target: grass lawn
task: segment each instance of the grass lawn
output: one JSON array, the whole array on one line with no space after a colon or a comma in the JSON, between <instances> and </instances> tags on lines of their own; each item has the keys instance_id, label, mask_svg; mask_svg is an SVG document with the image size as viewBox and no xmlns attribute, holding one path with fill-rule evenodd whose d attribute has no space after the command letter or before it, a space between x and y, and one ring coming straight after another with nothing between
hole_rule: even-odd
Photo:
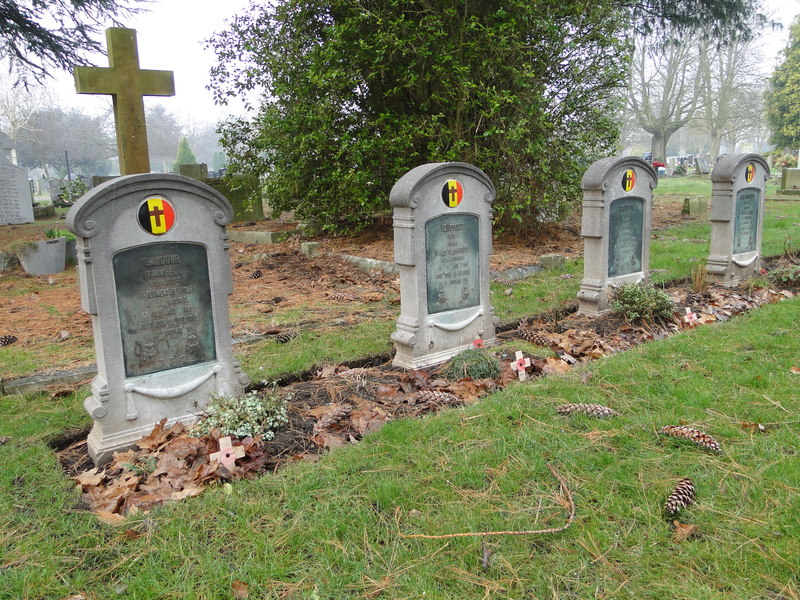
<instances>
[{"instance_id":1,"label":"grass lawn","mask_svg":"<svg viewBox=\"0 0 800 600\"><path fill-rule=\"evenodd\" d=\"M332 452L316 464L298 463L277 474L208 490L200 496L130 519L128 526L113 529L77 508L78 492L63 475L45 441L50 435L82 420L81 395L53 398L43 394L4 400L0 409L0 434L14 437L0 448L3 467L0 477L0 599L65 598L78 593L87 598L231 598L234 580L248 586L249 598L687 598L798 598L797 559L800 553L800 398L797 375L790 371L800 358L800 297L719 325L701 328L588 365L589 380L577 373L518 384L468 408L420 420L393 422L357 445ZM406 539L400 535L555 528L563 523L566 513L546 463L552 463L566 479L578 508L575 523L564 533L534 536L493 536L485 541L493 554L482 568L482 538ZM662 514L663 501L682 476L694 479L698 500L679 519L698 526L695 536L678 544ZM707 454L690 443L657 435L660 426L681 423L706 430L723 445L722 455ZM553 408L564 401L608 404L623 414L605 421L559 417ZM740 422L770 424L762 434L743 427Z\"/></svg>"}]
</instances>

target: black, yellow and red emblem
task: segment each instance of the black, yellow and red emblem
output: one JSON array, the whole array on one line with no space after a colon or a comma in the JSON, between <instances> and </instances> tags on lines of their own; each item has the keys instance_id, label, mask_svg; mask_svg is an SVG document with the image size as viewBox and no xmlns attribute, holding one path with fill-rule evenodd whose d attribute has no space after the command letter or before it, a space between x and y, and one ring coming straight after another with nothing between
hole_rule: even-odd
<instances>
[{"instance_id":1,"label":"black, yellow and red emblem","mask_svg":"<svg viewBox=\"0 0 800 600\"><path fill-rule=\"evenodd\" d=\"M622 186L625 192L629 192L633 190L636 182L636 174L634 169L627 169L624 173L622 179Z\"/></svg>"},{"instance_id":2,"label":"black, yellow and red emblem","mask_svg":"<svg viewBox=\"0 0 800 600\"><path fill-rule=\"evenodd\" d=\"M458 181L454 179L447 180L442 189L442 199L445 205L451 208L457 207L462 201L464 193L462 184Z\"/></svg>"},{"instance_id":3,"label":"black, yellow and red emblem","mask_svg":"<svg viewBox=\"0 0 800 600\"><path fill-rule=\"evenodd\" d=\"M165 199L161 197L154 197L147 200L140 205L138 212L138 219L139 223L144 230L154 235L161 235L166 233L173 227L175 220L175 214L173 206Z\"/></svg>"},{"instance_id":4,"label":"black, yellow and red emblem","mask_svg":"<svg viewBox=\"0 0 800 600\"><path fill-rule=\"evenodd\" d=\"M746 168L745 173L745 180L747 183L751 183L755 176L756 169L754 163L749 163Z\"/></svg>"}]
</instances>

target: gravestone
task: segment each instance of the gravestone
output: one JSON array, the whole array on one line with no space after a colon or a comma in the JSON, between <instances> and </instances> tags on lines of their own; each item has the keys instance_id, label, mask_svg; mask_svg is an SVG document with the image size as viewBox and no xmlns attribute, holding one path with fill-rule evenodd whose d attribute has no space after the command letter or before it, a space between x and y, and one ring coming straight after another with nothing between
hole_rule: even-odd
<instances>
[{"instance_id":1,"label":"gravestone","mask_svg":"<svg viewBox=\"0 0 800 600\"><path fill-rule=\"evenodd\" d=\"M50 200L53 205L59 202L59 196L63 193L66 186L68 182L66 179L56 178L52 178L48 181Z\"/></svg>"},{"instance_id":2,"label":"gravestone","mask_svg":"<svg viewBox=\"0 0 800 600\"><path fill-rule=\"evenodd\" d=\"M495 193L493 184L480 169L466 163L431 163L414 168L397 181L390 193L390 202L393 207L394 259L400 271L401 314L392 338L396 348L395 366L416 369L442 363L473 344L477 337L490 344L495 338L495 321L489 301L489 256L492 248L491 207Z\"/></svg>"},{"instance_id":3,"label":"gravestone","mask_svg":"<svg viewBox=\"0 0 800 600\"><path fill-rule=\"evenodd\" d=\"M168 71L144 70L139 68L138 48L135 30L122 28L108 28L106 32L109 68L87 67L75 67L74 78L77 93L111 95L113 99L117 146L120 165L120 173L124 175L150 172L150 166L145 119L143 96L175 96L173 73Z\"/></svg>"},{"instance_id":4,"label":"gravestone","mask_svg":"<svg viewBox=\"0 0 800 600\"><path fill-rule=\"evenodd\" d=\"M790 196L795 195L800 195L800 168L783 168L781 174L781 179L780 188L777 192L777 194Z\"/></svg>"},{"instance_id":5,"label":"gravestone","mask_svg":"<svg viewBox=\"0 0 800 600\"><path fill-rule=\"evenodd\" d=\"M198 180L205 180L209 178L208 169L206 163L201 163L197 164L187 164L179 165L179 174L188 177Z\"/></svg>"},{"instance_id":6,"label":"gravestone","mask_svg":"<svg viewBox=\"0 0 800 600\"><path fill-rule=\"evenodd\" d=\"M0 155L0 225L29 223L34 222L33 203L29 181L27 175L27 169L13 164Z\"/></svg>"},{"instance_id":7,"label":"gravestone","mask_svg":"<svg viewBox=\"0 0 800 600\"><path fill-rule=\"evenodd\" d=\"M770 175L768 164L762 156L755 154L738 154L722 157L712 172L711 246L706 268L709 279L728 286L732 286L757 274L760 268L762 231L766 182Z\"/></svg>"},{"instance_id":8,"label":"gravestone","mask_svg":"<svg viewBox=\"0 0 800 600\"><path fill-rule=\"evenodd\" d=\"M594 316L609 309L610 289L626 283L649 281L649 256L653 190L657 185L657 175L652 166L637 156L603 158L591 165L584 175L582 181L583 196L582 235L584 242L584 274L578 294L580 314Z\"/></svg>"},{"instance_id":9,"label":"gravestone","mask_svg":"<svg viewBox=\"0 0 800 600\"><path fill-rule=\"evenodd\" d=\"M700 175L705 174L709 174L710 170L709 161L707 156L700 155L695 158L695 174Z\"/></svg>"},{"instance_id":10,"label":"gravestone","mask_svg":"<svg viewBox=\"0 0 800 600\"><path fill-rule=\"evenodd\" d=\"M98 371L84 405L95 422L88 439L89 454L98 465L108 460L113 452L127 448L152 429L153 424L166 417L169 423L191 421L206 405L210 395L230 396L240 394L248 381L232 354L227 296L233 291L225 225L231 221L233 211L225 198L200 182L176 175L142 174L117 178L92 189L70 209L66 224L77 237L78 263L82 307L92 316Z\"/></svg>"}]
</instances>

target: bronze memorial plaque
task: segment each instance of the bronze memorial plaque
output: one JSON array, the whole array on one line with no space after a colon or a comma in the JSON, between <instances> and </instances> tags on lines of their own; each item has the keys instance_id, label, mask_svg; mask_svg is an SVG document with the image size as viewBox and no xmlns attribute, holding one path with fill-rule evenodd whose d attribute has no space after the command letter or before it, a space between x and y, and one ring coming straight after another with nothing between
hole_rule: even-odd
<instances>
[{"instance_id":1,"label":"bronze memorial plaque","mask_svg":"<svg viewBox=\"0 0 800 600\"><path fill-rule=\"evenodd\" d=\"M609 219L608 276L612 277L634 273L642 270L643 228L644 222L644 199L635 197L622 197L611 202Z\"/></svg>"},{"instance_id":2,"label":"bronze memorial plaque","mask_svg":"<svg viewBox=\"0 0 800 600\"><path fill-rule=\"evenodd\" d=\"M480 279L479 266L479 221L477 215L460 213L444 215L429 220L425 225L427 280L427 307L430 314L480 305L479 284Z\"/></svg>"},{"instance_id":3,"label":"bronze memorial plaque","mask_svg":"<svg viewBox=\"0 0 800 600\"><path fill-rule=\"evenodd\" d=\"M190 243L157 243L124 250L114 255L113 264L126 376L133 377L215 360L216 354L207 255L204 245Z\"/></svg>"},{"instance_id":4,"label":"bronze memorial plaque","mask_svg":"<svg viewBox=\"0 0 800 600\"><path fill-rule=\"evenodd\" d=\"M759 212L759 191L756 189L748 188L739 190L737 194L736 201L733 246L733 254L738 254L756 251L757 233L757 227Z\"/></svg>"}]
</instances>

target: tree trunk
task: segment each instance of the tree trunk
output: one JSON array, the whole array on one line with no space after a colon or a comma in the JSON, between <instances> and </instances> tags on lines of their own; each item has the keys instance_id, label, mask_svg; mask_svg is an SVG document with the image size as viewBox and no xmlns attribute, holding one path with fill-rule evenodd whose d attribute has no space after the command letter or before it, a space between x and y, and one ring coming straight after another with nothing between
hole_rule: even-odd
<instances>
[{"instance_id":1,"label":"tree trunk","mask_svg":"<svg viewBox=\"0 0 800 600\"><path fill-rule=\"evenodd\" d=\"M651 144L651 161L656 161L664 163L666 162L666 148L668 140L671 134L661 131L653 133Z\"/></svg>"}]
</instances>

